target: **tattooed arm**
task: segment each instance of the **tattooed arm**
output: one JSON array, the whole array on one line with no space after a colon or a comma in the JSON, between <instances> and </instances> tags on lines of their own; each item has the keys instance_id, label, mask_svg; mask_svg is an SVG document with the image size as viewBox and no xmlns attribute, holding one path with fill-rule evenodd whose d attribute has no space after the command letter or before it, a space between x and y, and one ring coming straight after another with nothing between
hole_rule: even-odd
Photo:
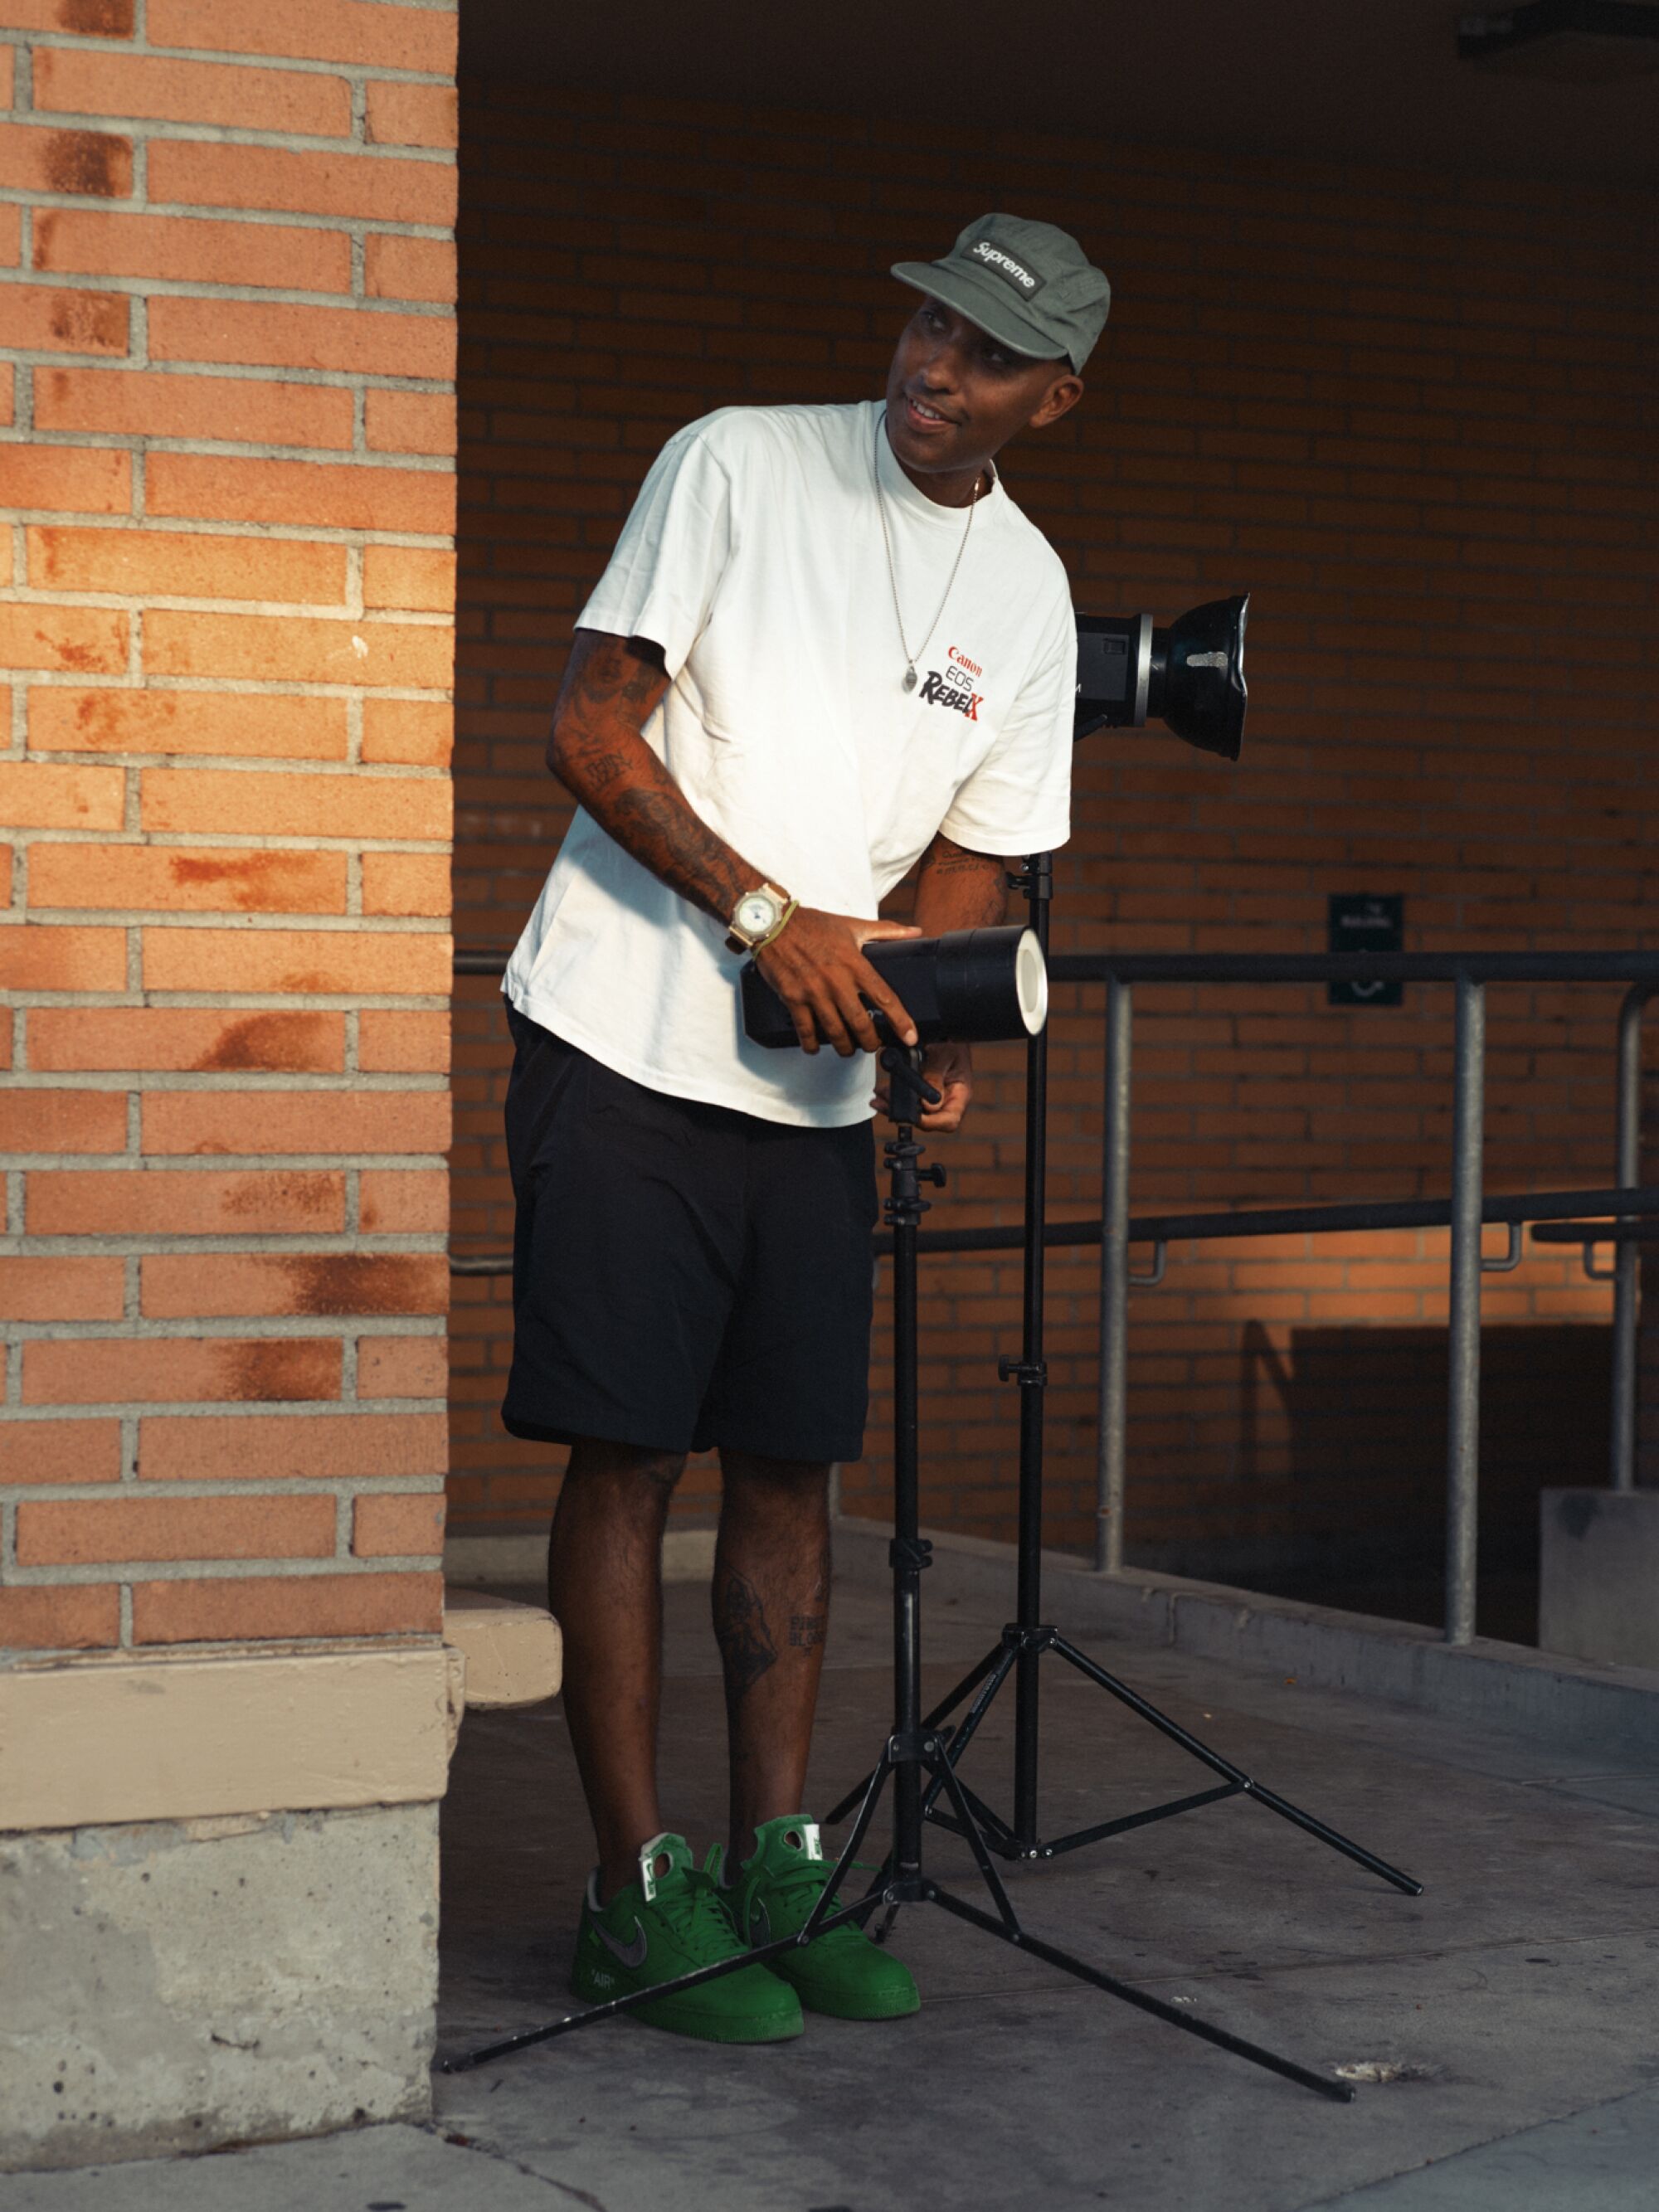
<instances>
[{"instance_id":1,"label":"tattooed arm","mask_svg":"<svg viewBox=\"0 0 1659 2212\"><path fill-rule=\"evenodd\" d=\"M914 917L927 937L957 930L997 926L1003 919L1006 903L1006 860L959 847L940 831L924 858L918 880ZM972 1069L970 1048L964 1043L946 1042L930 1046L924 1055L924 1072L943 1095L940 1104L923 1111L921 1126L925 1131L943 1133L959 1128L972 1097Z\"/></svg>"},{"instance_id":2,"label":"tattooed arm","mask_svg":"<svg viewBox=\"0 0 1659 2212\"><path fill-rule=\"evenodd\" d=\"M627 640L593 631L577 632L557 703L546 764L614 839L672 889L711 915L725 921L740 896L764 880L763 875L702 823L640 733L668 689L660 648L646 640Z\"/></svg>"},{"instance_id":3,"label":"tattooed arm","mask_svg":"<svg viewBox=\"0 0 1659 2212\"><path fill-rule=\"evenodd\" d=\"M918 878L915 910L915 920L925 935L933 936L951 931L996 926L1002 921L1006 907L1007 861L958 846L940 831L923 858Z\"/></svg>"},{"instance_id":4,"label":"tattooed arm","mask_svg":"<svg viewBox=\"0 0 1659 2212\"><path fill-rule=\"evenodd\" d=\"M650 641L578 629L557 704L546 763L617 843L680 896L725 924L738 898L767 880L763 871L738 854L702 822L641 733L669 687L661 650ZM915 936L916 928L878 920L842 916L802 906L758 960L763 972L789 1008L802 1048L813 1054L823 1042L842 1056L878 1047L864 998L883 1009L900 1033L914 1037L908 1015L859 949L872 939Z\"/></svg>"}]
</instances>

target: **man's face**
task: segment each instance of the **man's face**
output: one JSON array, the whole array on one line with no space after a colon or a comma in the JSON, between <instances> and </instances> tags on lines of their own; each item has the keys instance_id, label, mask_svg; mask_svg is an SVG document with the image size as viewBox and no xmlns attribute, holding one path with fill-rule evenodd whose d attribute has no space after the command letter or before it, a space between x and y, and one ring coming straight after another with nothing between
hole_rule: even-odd
<instances>
[{"instance_id":1,"label":"man's face","mask_svg":"<svg viewBox=\"0 0 1659 2212\"><path fill-rule=\"evenodd\" d=\"M1046 426L1073 406L1084 388L1066 360L1035 361L1011 351L957 311L932 296L925 299L900 336L887 382L887 427L894 456L913 474L944 477L976 472L1022 428Z\"/></svg>"}]
</instances>

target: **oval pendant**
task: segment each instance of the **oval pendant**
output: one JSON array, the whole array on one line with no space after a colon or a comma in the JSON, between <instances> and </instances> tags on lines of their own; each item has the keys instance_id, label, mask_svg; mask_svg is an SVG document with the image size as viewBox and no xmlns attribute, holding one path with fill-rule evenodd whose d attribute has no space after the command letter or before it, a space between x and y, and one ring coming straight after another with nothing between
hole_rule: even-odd
<instances>
[{"instance_id":1,"label":"oval pendant","mask_svg":"<svg viewBox=\"0 0 1659 2212\"><path fill-rule=\"evenodd\" d=\"M915 690L918 681L916 671L914 665L908 668L903 679L903 688L907 693Z\"/></svg>"}]
</instances>

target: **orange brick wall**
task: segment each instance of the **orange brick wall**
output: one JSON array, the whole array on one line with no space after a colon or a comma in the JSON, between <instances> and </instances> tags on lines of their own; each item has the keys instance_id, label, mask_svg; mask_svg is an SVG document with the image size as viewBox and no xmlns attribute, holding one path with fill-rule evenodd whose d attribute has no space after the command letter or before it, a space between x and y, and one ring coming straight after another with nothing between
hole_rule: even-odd
<instances>
[{"instance_id":1,"label":"orange brick wall","mask_svg":"<svg viewBox=\"0 0 1659 2212\"><path fill-rule=\"evenodd\" d=\"M362 0L31 0L0 27L0 516L7 553L0 616L0 820L9 825L0 916L7 1202L0 1305L12 1322L0 1445L0 1645L43 1649L426 1632L437 1626L444 1431L450 684L453 666L453 0L394 6Z\"/></svg>"},{"instance_id":2,"label":"orange brick wall","mask_svg":"<svg viewBox=\"0 0 1659 2212\"><path fill-rule=\"evenodd\" d=\"M1329 891L1402 891L1411 948L1654 943L1656 869L1643 841L1659 760L1653 749L1655 203L1567 186L1216 158L1076 139L919 144L909 125L729 108L649 106L481 81L463 87L458 929L465 943L502 945L518 933L568 816L540 757L570 627L653 452L677 425L722 403L859 398L878 390L907 300L884 273L893 258L940 251L975 210L1009 206L1074 227L1115 278L1115 309L1076 416L1006 455L1008 484L1066 558L1080 606L1170 615L1205 598L1249 588L1251 715L1244 763L1231 769L1156 734L1096 738L1080 753L1075 838L1059 865L1056 945L1179 950L1322 949ZM1377 1386L1438 1453L1445 1415L1432 1356L1444 1309L1442 1236L1223 1246L1171 1255L1169 1285L1133 1309L1130 1543L1144 1555L1433 1521L1435 1480L1346 1477L1354 1427L1330 1422L1311 1466L1285 1408L1310 1331L1396 1331L1401 1375ZM1144 991L1137 1039L1134 1206L1443 1194L1449 1182L1450 994L1417 988L1399 1011L1337 1011L1306 989ZM1613 991L1492 994L1489 1182L1495 1188L1610 1179ZM1018 1343L1015 1262L969 1259L927 1264L927 1516L988 1534L1010 1533L1016 1408L994 1359ZM509 1340L505 1285L458 1284L452 1389L454 1508L471 1528L537 1519L551 1495L549 1455L505 1440L495 1420ZM502 1249L510 1222L498 1127L506 1054L493 983L459 988L455 1231L462 1249ZM1087 1541L1093 1495L1095 1255L1053 1261L1050 1539ZM1101 999L1061 993L1054 1027L1054 1212L1097 1211ZM996 1053L969 1133L939 1150L954 1173L934 1224L1018 1218L1019 1085ZM1574 1375L1598 1393L1607 1297L1568 1255L1529 1249L1519 1273L1488 1280L1486 1311L1498 1328L1591 1325ZM878 1512L887 1484L878 1395L869 1462L845 1477L849 1504Z\"/></svg>"}]
</instances>

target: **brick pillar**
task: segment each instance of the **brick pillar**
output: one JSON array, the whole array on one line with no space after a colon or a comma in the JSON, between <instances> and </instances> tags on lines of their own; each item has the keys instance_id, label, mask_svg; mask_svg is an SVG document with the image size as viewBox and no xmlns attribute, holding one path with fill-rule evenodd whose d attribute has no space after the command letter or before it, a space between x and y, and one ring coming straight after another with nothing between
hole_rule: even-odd
<instances>
[{"instance_id":1,"label":"brick pillar","mask_svg":"<svg viewBox=\"0 0 1659 2212\"><path fill-rule=\"evenodd\" d=\"M0 1307L13 1321L0 1433L0 1667L6 1654L123 1653L77 1682L147 1676L167 1692L127 1711L165 1711L194 1655L225 1661L233 1639L331 1696L324 1661L379 1653L429 1718L440 1620L447 1229L449 741L453 654L454 1L28 0L0 40L0 513L9 554L1 606L0 817L15 832L0 888L7 1184ZM181 1772L173 1796L100 1786L73 1747L21 1817L0 1759L0 1826L55 1832L112 1820L185 1820L294 1808L416 1807L414 1895L429 1914L432 1768L389 1781L375 1762L404 1721L340 1704L344 1787L305 1746L273 1744L270 1774L234 1785ZM82 2138L118 2149L328 2124L333 2106L276 2065L202 2060L190 2021L176 2021L181 2104L148 2116L112 2087L94 2119L43 2092L47 2160L73 2158ZM343 2094L344 2111L402 2109L416 2093L416 2029ZM54 1670L37 1664L0 1678L38 1704ZM52 2017L41 2028L70 2042L91 2027Z\"/></svg>"}]
</instances>

